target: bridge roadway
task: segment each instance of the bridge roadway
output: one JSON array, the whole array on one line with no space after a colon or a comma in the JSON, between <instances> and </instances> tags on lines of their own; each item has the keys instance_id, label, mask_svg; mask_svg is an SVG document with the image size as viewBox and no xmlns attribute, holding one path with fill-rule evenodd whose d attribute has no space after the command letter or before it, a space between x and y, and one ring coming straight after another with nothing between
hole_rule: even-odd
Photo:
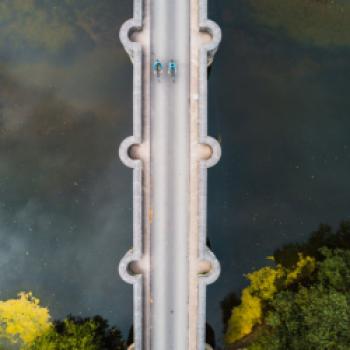
<instances>
[{"instance_id":1,"label":"bridge roadway","mask_svg":"<svg viewBox=\"0 0 350 350\"><path fill-rule=\"evenodd\" d=\"M134 285L134 350L203 350L205 346L205 293L206 285L215 281L220 271L219 263L206 245L206 170L220 159L220 147L216 141L207 136L207 64L211 62L221 38L220 29L212 22L207 19L207 0L134 0L134 18L126 22L120 30L120 37L134 64L134 100L133 135L124 140L120 147L120 157L125 164L133 168L134 203L133 207L134 217L133 247L120 262L119 271L124 280ZM150 67L156 58L164 64L163 75L157 80ZM172 58L177 64L177 74L175 83L167 73L167 64Z\"/></svg>"},{"instance_id":2,"label":"bridge roadway","mask_svg":"<svg viewBox=\"0 0 350 350\"><path fill-rule=\"evenodd\" d=\"M164 64L164 72L159 80L153 76L150 81L151 113L151 186L153 190L151 196L152 219L151 230L151 255L153 260L151 272L152 324L153 331L151 341L153 350L167 350L185 349L188 335L188 248L189 214L188 207L190 190L189 185L189 143L190 109L189 84L190 52L189 47L190 34L189 0L174 0L170 1L154 0L151 9L151 62L157 58ZM175 83L167 74L167 64L170 59L174 59L178 69Z\"/></svg>"}]
</instances>

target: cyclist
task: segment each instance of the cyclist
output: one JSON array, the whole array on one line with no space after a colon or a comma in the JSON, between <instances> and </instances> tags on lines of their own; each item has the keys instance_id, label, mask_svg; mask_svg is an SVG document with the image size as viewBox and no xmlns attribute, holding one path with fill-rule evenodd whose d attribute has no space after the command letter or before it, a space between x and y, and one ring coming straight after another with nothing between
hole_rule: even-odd
<instances>
[{"instance_id":1,"label":"cyclist","mask_svg":"<svg viewBox=\"0 0 350 350\"><path fill-rule=\"evenodd\" d=\"M177 66L175 61L174 60L170 60L168 64L168 73L171 77L173 81L174 83L175 81L177 69Z\"/></svg>"},{"instance_id":2,"label":"cyclist","mask_svg":"<svg viewBox=\"0 0 350 350\"><path fill-rule=\"evenodd\" d=\"M153 70L155 76L159 79L162 73L163 69L163 65L159 59L156 59L153 64L152 66Z\"/></svg>"}]
</instances>

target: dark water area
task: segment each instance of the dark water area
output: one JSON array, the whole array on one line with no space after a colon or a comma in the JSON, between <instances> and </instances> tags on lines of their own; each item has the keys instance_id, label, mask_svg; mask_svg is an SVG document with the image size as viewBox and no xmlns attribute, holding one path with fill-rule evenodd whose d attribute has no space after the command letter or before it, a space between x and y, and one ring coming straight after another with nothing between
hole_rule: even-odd
<instances>
[{"instance_id":1,"label":"dark water area","mask_svg":"<svg viewBox=\"0 0 350 350\"><path fill-rule=\"evenodd\" d=\"M62 318L69 314L88 316L100 314L126 334L132 322L132 288L121 281L117 274L117 262L132 245L131 172L117 160L117 146L132 130L132 67L117 38L116 31L132 13L132 1L121 0L85 1L32 0L11 2L0 0L0 268L0 300L14 298L19 291L32 291L50 311L53 318ZM276 10L276 0L211 0L210 17L219 23L223 31L223 41L210 73L209 86L209 132L221 142L223 153L221 162L209 171L208 232L212 248L222 264L222 274L218 281L208 288L208 322L214 327L218 342L223 342L220 302L231 290L239 294L246 282L244 274L269 263L266 258L285 243L305 240L322 222L337 226L341 220L350 219L349 203L350 143L350 100L348 96L350 76L350 7L341 0L332 2L344 7L321 11L315 2L310 1L311 9L295 7L301 0L288 0ZM314 26L307 25L310 17Z\"/></svg>"},{"instance_id":2,"label":"dark water area","mask_svg":"<svg viewBox=\"0 0 350 350\"><path fill-rule=\"evenodd\" d=\"M223 152L221 162L209 172L208 231L212 247L222 264L222 275L208 290L208 322L214 325L219 337L221 316L218 304L230 290L239 295L241 288L247 284L244 274L269 263L266 257L272 255L274 250L289 242L305 241L321 222L337 227L340 221L350 218L350 185L348 180L350 171L350 104L349 93L350 71L350 32L340 45L338 36L334 34L331 45L320 33L327 23L314 21L316 27L311 38L304 36L304 32L294 39L289 32L289 18L283 18L286 27L271 28L268 23L260 21L255 11L262 13L272 1L264 1L265 8L248 1L217 1L210 2L210 17L221 25L223 32L223 41L210 74L209 122L210 134L220 140ZM350 17L349 8L345 8L345 16ZM292 2L286 1L282 8ZM290 16L295 16L292 7Z\"/></svg>"},{"instance_id":3,"label":"dark water area","mask_svg":"<svg viewBox=\"0 0 350 350\"><path fill-rule=\"evenodd\" d=\"M12 299L21 291L32 291L49 310L52 318L63 318L70 314L83 317L99 314L118 326L126 334L132 322L132 288L119 279L117 270L118 262L132 244L132 185L131 172L118 160L118 148L122 139L131 134L132 126L132 66L119 41L117 33L122 23L132 15L132 1L64 1L42 1L0 1L0 268L0 300Z\"/></svg>"}]
</instances>

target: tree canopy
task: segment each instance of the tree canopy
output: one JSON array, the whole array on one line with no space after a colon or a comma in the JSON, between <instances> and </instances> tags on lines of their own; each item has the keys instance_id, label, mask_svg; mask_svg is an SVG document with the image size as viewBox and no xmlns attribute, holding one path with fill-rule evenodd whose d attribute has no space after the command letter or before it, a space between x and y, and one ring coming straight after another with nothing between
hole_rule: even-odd
<instances>
[{"instance_id":1,"label":"tree canopy","mask_svg":"<svg viewBox=\"0 0 350 350\"><path fill-rule=\"evenodd\" d=\"M295 266L299 258L299 254L301 253L306 256L311 256L316 258L316 260L323 260L325 256L321 253L320 248L327 247L330 249L337 249L350 250L350 221L344 221L340 223L338 230L334 231L331 226L325 224L321 224L318 229L311 233L310 237L305 243L292 243L284 246L274 252L274 260L279 264L287 268L291 268Z\"/></svg>"},{"instance_id":2,"label":"tree canopy","mask_svg":"<svg viewBox=\"0 0 350 350\"><path fill-rule=\"evenodd\" d=\"M233 309L229 320L225 338L227 343L233 343L250 334L255 327L263 323L264 309L269 302L274 299L275 294L280 290L286 288L309 275L315 270L315 259L308 257L304 257L300 255L298 263L294 269L288 269L280 265L273 267L265 267L251 273L246 276L250 282L249 286L243 290L241 297L241 304Z\"/></svg>"},{"instance_id":3,"label":"tree canopy","mask_svg":"<svg viewBox=\"0 0 350 350\"><path fill-rule=\"evenodd\" d=\"M40 305L40 301L30 292L20 292L17 299L11 299L4 301L0 301L0 350L125 350L125 345L121 333L116 327L110 327L107 320L98 315L91 318L85 318L70 316L63 320L51 321L51 317L48 309Z\"/></svg>"},{"instance_id":4,"label":"tree canopy","mask_svg":"<svg viewBox=\"0 0 350 350\"><path fill-rule=\"evenodd\" d=\"M92 318L82 318L70 316L68 318L62 321L56 321L53 327L45 334L35 340L29 350L113 350L121 350L125 349L120 331L114 327L109 327L108 322L100 316L96 316Z\"/></svg>"},{"instance_id":5,"label":"tree canopy","mask_svg":"<svg viewBox=\"0 0 350 350\"><path fill-rule=\"evenodd\" d=\"M36 298L30 292L26 293L23 292L19 294L17 299L11 299L4 301L0 301L0 345L6 348L11 347L26 347L33 342L36 337L40 336L49 330L51 326L50 316L47 308L40 306L40 301Z\"/></svg>"},{"instance_id":6,"label":"tree canopy","mask_svg":"<svg viewBox=\"0 0 350 350\"><path fill-rule=\"evenodd\" d=\"M263 331L247 349L251 350L280 350L288 349L292 350L309 349L329 350L333 349L344 350L350 348L350 297L349 293L350 279L350 251L338 250L333 251L324 249L322 250L326 257L324 261L320 262L309 286L300 284L295 290L286 290L279 292L273 300L269 303L265 317L265 325Z\"/></svg>"},{"instance_id":7,"label":"tree canopy","mask_svg":"<svg viewBox=\"0 0 350 350\"><path fill-rule=\"evenodd\" d=\"M296 350L305 349L316 350L350 349L350 343L350 274L350 222L343 222L335 233L329 226L321 225L318 231L314 232L306 243L302 244L288 245L275 252L276 266L262 268L247 275L250 285L243 290L240 305L233 308L226 332L226 343L231 344L233 348L245 347L250 350Z\"/></svg>"}]
</instances>

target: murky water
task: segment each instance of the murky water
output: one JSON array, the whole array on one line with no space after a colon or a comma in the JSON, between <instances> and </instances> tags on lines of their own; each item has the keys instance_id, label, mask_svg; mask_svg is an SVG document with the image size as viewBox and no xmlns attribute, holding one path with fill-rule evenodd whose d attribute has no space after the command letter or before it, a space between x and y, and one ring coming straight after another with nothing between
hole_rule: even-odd
<instances>
[{"instance_id":1,"label":"murky water","mask_svg":"<svg viewBox=\"0 0 350 350\"><path fill-rule=\"evenodd\" d=\"M349 199L350 195L349 175L350 171L350 101L348 97L350 77L350 8L348 2L334 1L340 7L319 8L321 2L284 1L283 5L276 0L230 1L211 1L211 16L222 26L224 39L210 76L210 133L221 140L223 155L221 162L209 172L209 234L212 247L222 264L222 277L209 289L208 320L220 334L221 315L218 306L219 301L231 290L238 293L245 284L244 274L257 267L268 264L265 258L284 243L304 240L322 222L337 226L340 221L350 217Z\"/></svg>"},{"instance_id":2,"label":"murky water","mask_svg":"<svg viewBox=\"0 0 350 350\"><path fill-rule=\"evenodd\" d=\"M132 2L123 0L83 1L0 1L0 268L0 299L12 298L21 290L31 290L49 308L53 318L62 318L68 314L87 315L101 314L126 333L132 322L131 288L117 277L117 263L131 244L131 172L117 160L117 146L124 137L131 134L132 66L116 38L116 29L132 14ZM322 222L334 225L349 217L350 128L348 91L350 78L350 5L340 0L321 8L320 2L308 1L308 7L299 0L288 0L276 8L277 0L215 0L210 3L211 17L222 26L224 39L210 75L210 134L220 140L223 150L222 161L209 172L208 232L212 248L222 263L222 274L218 282L208 289L208 322L213 326L220 342L222 324L219 303L230 291L238 292L245 283L243 274L267 263L265 258L284 243L304 239Z\"/></svg>"},{"instance_id":3,"label":"murky water","mask_svg":"<svg viewBox=\"0 0 350 350\"><path fill-rule=\"evenodd\" d=\"M0 285L1 299L13 298L20 290L32 291L50 311L53 318L62 318L69 314L87 316L101 314L126 332L132 323L132 311L131 288L118 278L117 263L131 245L132 224L131 219L131 172L118 160L117 149L122 139L131 133L132 67L117 38L117 29L132 13L132 2L108 0L100 1L24 1L0 1L0 243Z\"/></svg>"}]
</instances>

